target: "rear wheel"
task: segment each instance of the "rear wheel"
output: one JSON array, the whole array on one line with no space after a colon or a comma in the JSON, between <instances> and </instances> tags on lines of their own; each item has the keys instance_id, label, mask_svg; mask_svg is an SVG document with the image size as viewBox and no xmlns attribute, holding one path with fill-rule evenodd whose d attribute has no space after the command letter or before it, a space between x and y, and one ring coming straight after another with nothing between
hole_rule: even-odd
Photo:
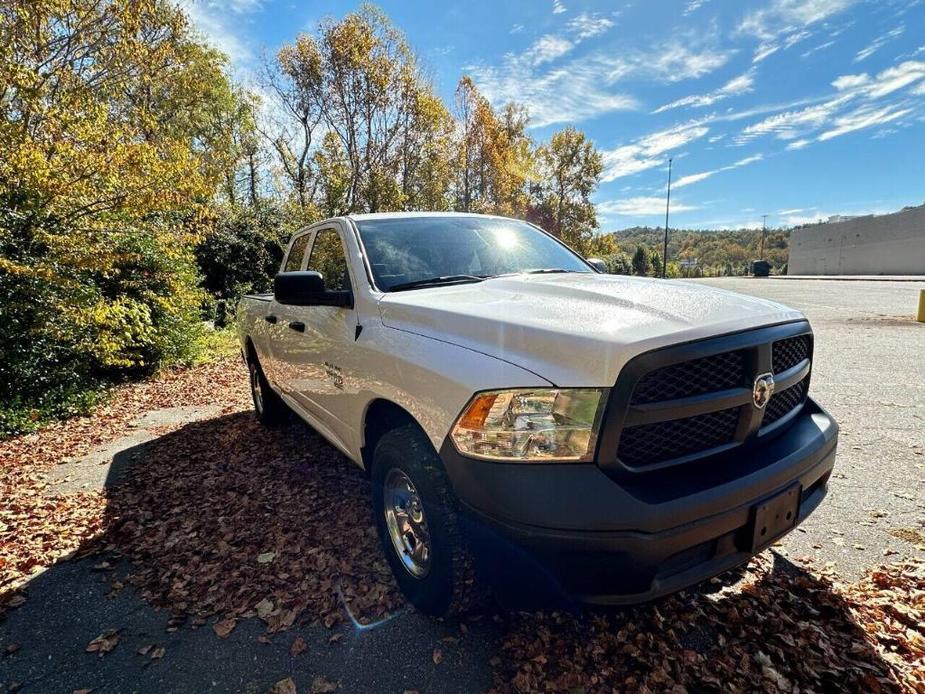
<instances>
[{"instance_id":1,"label":"rear wheel","mask_svg":"<svg viewBox=\"0 0 925 694\"><path fill-rule=\"evenodd\" d=\"M488 593L476 579L474 559L460 528L456 501L438 456L427 437L414 424L405 424L383 435L375 447L372 468L374 518L382 546L400 588L408 600L421 611L434 616L463 613L483 602Z\"/></svg>"},{"instance_id":2,"label":"rear wheel","mask_svg":"<svg viewBox=\"0 0 925 694\"><path fill-rule=\"evenodd\" d=\"M275 391L271 388L255 355L251 354L248 359L249 380L252 398L256 415L259 421L266 425L274 425L283 421L288 412L286 405Z\"/></svg>"}]
</instances>

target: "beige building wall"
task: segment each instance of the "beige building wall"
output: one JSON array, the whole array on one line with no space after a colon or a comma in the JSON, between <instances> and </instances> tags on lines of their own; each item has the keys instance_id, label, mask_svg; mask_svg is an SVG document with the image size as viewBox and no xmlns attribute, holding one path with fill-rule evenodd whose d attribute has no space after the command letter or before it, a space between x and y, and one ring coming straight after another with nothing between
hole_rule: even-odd
<instances>
[{"instance_id":1,"label":"beige building wall","mask_svg":"<svg viewBox=\"0 0 925 694\"><path fill-rule=\"evenodd\" d=\"M925 274L925 205L886 215L866 216L835 223L822 223L795 230L791 233L788 268L788 275L910 275Z\"/></svg>"}]
</instances>

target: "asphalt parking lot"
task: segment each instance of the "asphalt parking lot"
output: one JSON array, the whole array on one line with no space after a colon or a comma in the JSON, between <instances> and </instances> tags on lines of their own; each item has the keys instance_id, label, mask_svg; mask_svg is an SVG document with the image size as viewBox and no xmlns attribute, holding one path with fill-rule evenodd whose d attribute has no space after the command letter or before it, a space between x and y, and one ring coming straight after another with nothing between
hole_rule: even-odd
<instances>
[{"instance_id":1,"label":"asphalt parking lot","mask_svg":"<svg viewBox=\"0 0 925 694\"><path fill-rule=\"evenodd\" d=\"M890 552L908 552L911 544L925 545L925 402L925 323L914 322L919 292L925 288L925 282L811 280L759 278L721 278L701 281L710 285L772 299L802 310L811 322L816 337L811 395L833 414L841 428L837 460L828 498L800 529L784 540L784 550L792 556L807 556L836 563L842 576L855 578Z\"/></svg>"},{"instance_id":2,"label":"asphalt parking lot","mask_svg":"<svg viewBox=\"0 0 925 694\"><path fill-rule=\"evenodd\" d=\"M490 687L507 628L505 617L491 612L465 623L432 620L404 607L385 619L364 626L349 619L330 630L319 624L296 625L286 632L263 637L264 626L257 618L244 618L227 638L219 639L207 623L174 624L166 611L155 609L131 588L111 592L111 572L99 570L99 557L61 562L29 581L27 601L0 622L0 692L20 690L30 692L109 692L264 691L288 675L301 691L395 692L414 691L480 691ZM719 279L707 283L776 300L804 310L816 331L816 352L811 393L834 414L841 426L839 454L828 498L806 523L774 549L774 562L795 566L809 556L817 565L832 562L843 580L854 578L891 556L917 553L925 541L925 325L912 320L921 283ZM256 430L242 403L238 412L218 416L214 405L174 408L169 416L189 420L186 446L208 448L210 432ZM124 442L107 446L105 456L119 456L119 448L140 451L132 465L147 463L144 453L159 437L182 436L184 430L162 433L177 423L148 416L125 432ZM119 629L119 646L104 656L85 652L86 645L108 629ZM284 434L316 450L330 448L298 423ZM98 454L81 484L99 484L101 479ZM305 651L294 655L291 645L301 637ZM160 647L167 655L150 657Z\"/></svg>"}]
</instances>

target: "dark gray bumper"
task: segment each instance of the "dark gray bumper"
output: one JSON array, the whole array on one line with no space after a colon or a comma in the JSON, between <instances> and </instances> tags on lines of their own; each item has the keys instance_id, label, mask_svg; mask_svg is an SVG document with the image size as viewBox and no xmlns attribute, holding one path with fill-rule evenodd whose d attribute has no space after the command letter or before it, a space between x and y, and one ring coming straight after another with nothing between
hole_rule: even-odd
<instances>
[{"instance_id":1,"label":"dark gray bumper","mask_svg":"<svg viewBox=\"0 0 925 694\"><path fill-rule=\"evenodd\" d=\"M835 420L810 399L787 431L762 445L671 469L614 479L593 464L555 465L501 464L462 458L448 440L440 451L456 492L468 516L473 534L487 556L487 566L504 561L497 569L509 574L515 565L536 580L543 579L552 588L586 603L619 604L645 601L695 584L747 560L757 551L752 542L755 505L798 483L801 490L799 522L807 517L823 499L834 462L838 430Z\"/></svg>"}]
</instances>

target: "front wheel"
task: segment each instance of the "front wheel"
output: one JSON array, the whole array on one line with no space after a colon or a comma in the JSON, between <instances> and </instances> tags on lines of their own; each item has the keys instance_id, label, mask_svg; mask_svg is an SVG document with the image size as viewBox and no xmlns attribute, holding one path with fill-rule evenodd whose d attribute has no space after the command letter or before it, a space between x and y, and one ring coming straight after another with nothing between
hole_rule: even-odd
<instances>
[{"instance_id":1,"label":"front wheel","mask_svg":"<svg viewBox=\"0 0 925 694\"><path fill-rule=\"evenodd\" d=\"M440 460L426 436L414 424L406 424L383 435L374 449L372 474L374 519L383 549L402 592L413 605L424 613L435 616L467 612L485 599L486 592L476 579L474 558L461 532L456 504Z\"/></svg>"}]
</instances>

